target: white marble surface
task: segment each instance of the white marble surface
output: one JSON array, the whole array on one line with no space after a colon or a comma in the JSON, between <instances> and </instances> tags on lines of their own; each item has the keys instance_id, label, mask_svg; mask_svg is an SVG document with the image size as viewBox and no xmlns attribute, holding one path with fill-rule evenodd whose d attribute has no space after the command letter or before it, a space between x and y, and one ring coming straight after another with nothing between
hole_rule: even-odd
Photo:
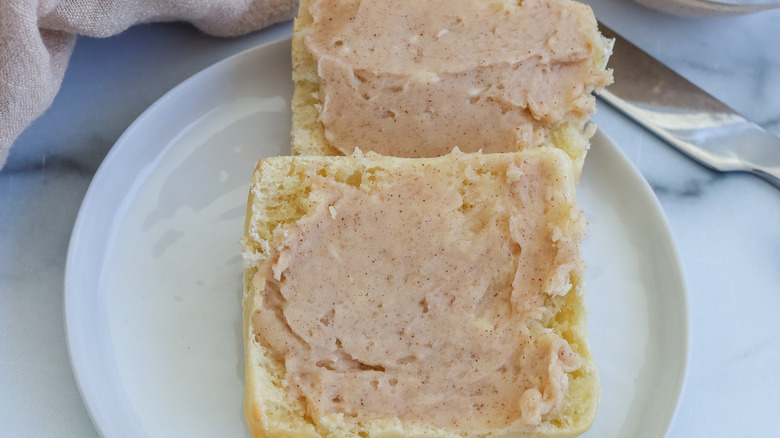
<instances>
[{"instance_id":1,"label":"white marble surface","mask_svg":"<svg viewBox=\"0 0 780 438\"><path fill-rule=\"evenodd\" d=\"M182 24L138 26L117 37L101 40L82 38L78 43L61 90L52 107L19 138L0 177L0 428L0 436L97 436L72 378L64 335L62 300L65 256L72 226L91 177L114 142L139 114L172 87L206 66L259 43L285 37L291 31L288 23L237 39L210 38ZM677 417L666 434L670 437L777 436L780 425L780 374L776 370L780 355L780 189L746 174L718 174L698 166L602 103L594 120L620 145L654 188L668 217L681 254L689 291L691 330L688 374ZM622 0L589 0L599 19L771 132L780 133L780 10L730 18L688 19L665 15Z\"/></svg>"}]
</instances>

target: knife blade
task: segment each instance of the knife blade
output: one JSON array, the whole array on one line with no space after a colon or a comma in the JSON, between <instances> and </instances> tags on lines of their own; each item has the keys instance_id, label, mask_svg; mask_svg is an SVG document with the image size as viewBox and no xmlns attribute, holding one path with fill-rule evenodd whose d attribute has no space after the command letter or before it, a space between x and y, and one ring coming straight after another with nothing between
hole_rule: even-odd
<instances>
[{"instance_id":1,"label":"knife blade","mask_svg":"<svg viewBox=\"0 0 780 438\"><path fill-rule=\"evenodd\" d=\"M721 172L739 171L752 173L765 179L780 188L780 139L744 117L604 25L599 23L602 34L615 40L613 51L608 64L614 71L614 83L598 94L602 99L656 135L703 165Z\"/></svg>"}]
</instances>

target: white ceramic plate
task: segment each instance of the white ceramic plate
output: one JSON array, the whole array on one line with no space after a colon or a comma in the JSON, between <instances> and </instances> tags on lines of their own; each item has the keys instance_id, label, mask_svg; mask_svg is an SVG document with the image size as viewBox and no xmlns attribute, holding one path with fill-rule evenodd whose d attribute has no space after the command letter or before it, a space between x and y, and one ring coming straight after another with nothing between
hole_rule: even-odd
<instances>
[{"instance_id":1,"label":"white ceramic plate","mask_svg":"<svg viewBox=\"0 0 780 438\"><path fill-rule=\"evenodd\" d=\"M121 137L100 168L87 192L74 229L67 259L65 298L67 333L73 369L84 400L98 431L105 437L249 437L242 410L243 356L241 333L242 267L239 240L242 233L249 179L258 158L289 153L291 78L289 39L253 49L220 62L181 84L148 109ZM587 279L590 334L603 388L598 417L588 437L663 437L674 415L685 372L688 340L686 298L679 260L664 216L649 186L613 143L600 133L596 135L577 194L591 226L584 250L589 266Z\"/></svg>"}]
</instances>

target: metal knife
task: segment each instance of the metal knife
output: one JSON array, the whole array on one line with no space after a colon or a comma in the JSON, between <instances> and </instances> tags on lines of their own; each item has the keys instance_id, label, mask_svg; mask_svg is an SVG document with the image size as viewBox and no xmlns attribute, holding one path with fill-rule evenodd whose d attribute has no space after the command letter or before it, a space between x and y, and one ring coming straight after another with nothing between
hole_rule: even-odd
<instances>
[{"instance_id":1,"label":"metal knife","mask_svg":"<svg viewBox=\"0 0 780 438\"><path fill-rule=\"evenodd\" d=\"M723 172L740 171L752 173L765 179L780 188L780 139L742 116L729 107L670 69L604 25L598 23L603 36L616 39L608 65L614 72L615 82L598 94L601 98L664 140L707 167Z\"/></svg>"}]
</instances>

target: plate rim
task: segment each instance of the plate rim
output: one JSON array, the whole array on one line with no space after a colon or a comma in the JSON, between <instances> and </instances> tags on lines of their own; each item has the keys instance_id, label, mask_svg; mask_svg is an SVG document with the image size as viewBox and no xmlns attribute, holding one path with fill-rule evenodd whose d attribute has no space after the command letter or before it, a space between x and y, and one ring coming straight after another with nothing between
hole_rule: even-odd
<instances>
[{"instance_id":1,"label":"plate rim","mask_svg":"<svg viewBox=\"0 0 780 438\"><path fill-rule=\"evenodd\" d=\"M681 322L681 328L684 332L681 341L681 368L676 391L675 403L664 432L664 436L668 433L679 413L681 401L685 392L689 372L690 362L691 322L687 282L683 262L671 225L662 204L644 175L612 138L602 129L598 126L595 133L590 142L601 136L605 142L609 144L616 158L621 161L624 166L640 176L638 182L644 196L652 205L654 211L658 213L658 224L668 238L669 249L672 256L671 264L675 267L675 275L680 291L679 298L682 304L681 313L683 318Z\"/></svg>"},{"instance_id":2,"label":"plate rim","mask_svg":"<svg viewBox=\"0 0 780 438\"><path fill-rule=\"evenodd\" d=\"M73 346L78 344L77 330L71 320L74 305L73 295L78 288L73 286L76 275L72 270L73 266L78 265L76 261L82 233L88 233L88 231L83 231L94 200L104 178L125 148L127 143L155 112L192 83L216 70L229 64L239 62L244 58L250 58L258 52L280 45L289 45L292 37L287 34L249 48L216 61L186 78L167 91L142 112L123 132L107 153L93 176L82 200L69 238L64 270L63 291L63 323L65 330L68 361L81 399L93 425L101 437L108 437L105 432L106 427L95 412L94 402L90 402L90 387L88 383L78 371L81 359L75 352ZM161 155L165 150L166 144L160 151Z\"/></svg>"}]
</instances>

